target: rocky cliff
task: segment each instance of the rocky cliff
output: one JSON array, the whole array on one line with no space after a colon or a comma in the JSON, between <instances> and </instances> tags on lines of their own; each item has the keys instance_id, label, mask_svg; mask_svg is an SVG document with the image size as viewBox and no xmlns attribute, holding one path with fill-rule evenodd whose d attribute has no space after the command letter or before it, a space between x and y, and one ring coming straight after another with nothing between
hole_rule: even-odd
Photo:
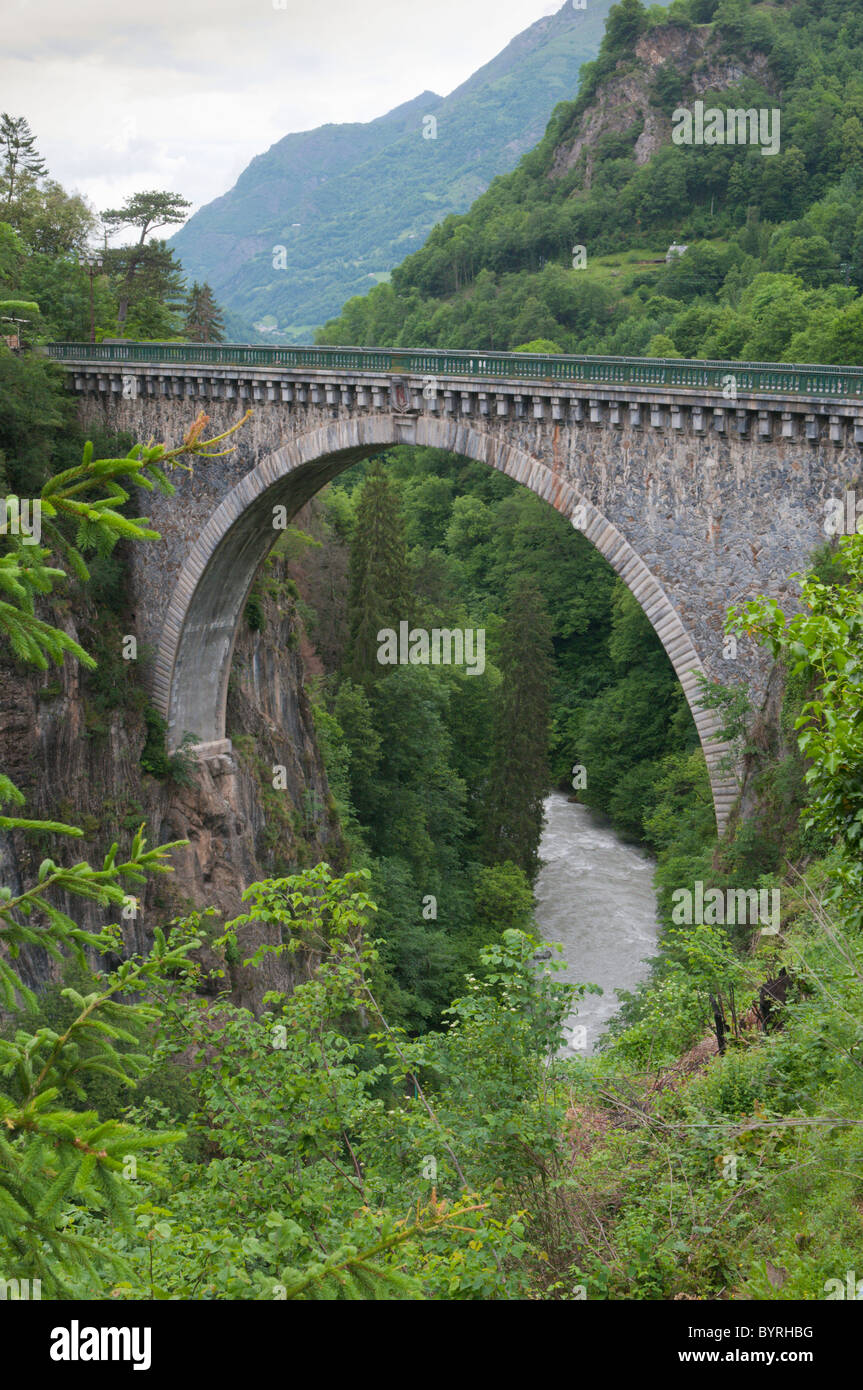
<instances>
[{"instance_id":1,"label":"rocky cliff","mask_svg":"<svg viewBox=\"0 0 863 1390\"><path fill-rule=\"evenodd\" d=\"M183 839L190 843L173 854L174 873L149 881L135 918L122 924L128 952L146 949L154 928L193 908L215 908L206 933L216 937L222 924L242 909L241 892L255 879L292 872L323 859L338 865L343 852L336 816L315 737L313 716L305 689L302 626L283 562L273 562L268 583L255 597L254 611L238 632L228 704L228 728L235 752L200 765L190 758L167 764L159 744L157 719L148 704L139 663L116 660L124 617L97 606L81 592L49 615L101 659L98 672L89 673L67 658L63 667L42 673L8 662L0 665L0 764L26 796L28 816L59 819L84 829L85 839L0 833L0 869L13 892L32 882L46 854L60 862L99 861L115 839L124 850L143 821L150 845ZM204 964L227 970L235 1002L255 1008L267 988L290 988L293 978L290 958L272 957L254 973L204 951ZM117 916L75 898L62 905L80 925L97 929ZM57 965L43 952L32 952L21 974L35 988L57 977ZM267 928L251 925L242 931L240 962L267 936Z\"/></svg>"},{"instance_id":2,"label":"rocky cliff","mask_svg":"<svg viewBox=\"0 0 863 1390\"><path fill-rule=\"evenodd\" d=\"M664 99L656 83L663 73L677 73L681 77L679 92L695 99L708 92L722 92L750 76L770 90L772 86L767 55L753 51L744 61L721 51L721 34L707 29L687 29L672 24L646 32L635 45L635 63L621 63L620 70L604 79L574 129L554 149L549 170L550 178L561 178L578 167L581 174L580 184L585 190L591 188L597 149L604 137L634 134L633 159L637 166L645 165L662 146L670 143L672 127L671 112L676 100Z\"/></svg>"}]
</instances>

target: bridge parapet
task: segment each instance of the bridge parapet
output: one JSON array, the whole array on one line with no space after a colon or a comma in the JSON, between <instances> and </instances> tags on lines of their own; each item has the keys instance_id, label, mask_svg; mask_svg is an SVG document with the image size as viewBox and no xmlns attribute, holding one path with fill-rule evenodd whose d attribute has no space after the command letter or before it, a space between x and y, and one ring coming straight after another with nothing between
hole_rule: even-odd
<instances>
[{"instance_id":1,"label":"bridge parapet","mask_svg":"<svg viewBox=\"0 0 863 1390\"><path fill-rule=\"evenodd\" d=\"M122 340L98 344L50 343L43 351L58 360L119 364L224 367L253 372L261 368L313 371L385 372L422 375L425 380L443 377L552 382L568 385L660 386L674 389L725 391L863 401L863 368L843 366L585 355L577 356L517 353L304 346L284 347L225 344L139 343Z\"/></svg>"}]
</instances>

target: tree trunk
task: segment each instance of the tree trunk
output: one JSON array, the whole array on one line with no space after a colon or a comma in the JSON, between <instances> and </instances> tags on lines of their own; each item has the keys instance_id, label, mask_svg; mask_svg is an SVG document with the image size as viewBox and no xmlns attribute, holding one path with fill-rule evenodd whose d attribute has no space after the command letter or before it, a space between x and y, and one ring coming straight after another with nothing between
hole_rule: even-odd
<instances>
[{"instance_id":1,"label":"tree trunk","mask_svg":"<svg viewBox=\"0 0 863 1390\"><path fill-rule=\"evenodd\" d=\"M709 993L709 999L714 1018L715 1031L720 1055L724 1055L726 1048L726 1037L727 1027L721 1003L721 996L715 997Z\"/></svg>"}]
</instances>

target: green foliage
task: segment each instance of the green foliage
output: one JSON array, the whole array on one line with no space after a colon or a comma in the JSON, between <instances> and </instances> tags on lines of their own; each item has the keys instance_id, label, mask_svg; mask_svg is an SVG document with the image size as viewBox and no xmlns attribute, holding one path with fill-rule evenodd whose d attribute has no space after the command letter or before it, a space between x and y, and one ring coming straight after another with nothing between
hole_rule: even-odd
<instances>
[{"instance_id":1,"label":"green foliage","mask_svg":"<svg viewBox=\"0 0 863 1390\"><path fill-rule=\"evenodd\" d=\"M387 628L397 630L407 611L409 584L403 520L398 500L380 463L376 461L366 478L356 509L349 576L348 615L350 646L346 672L352 679L367 685L379 677L384 669L378 661L379 632Z\"/></svg>"},{"instance_id":2,"label":"green foliage","mask_svg":"<svg viewBox=\"0 0 863 1390\"><path fill-rule=\"evenodd\" d=\"M29 318L39 318L39 306L35 302L19 300L0 300L0 317L8 316L14 318L25 316Z\"/></svg>"},{"instance_id":3,"label":"green foliage","mask_svg":"<svg viewBox=\"0 0 863 1390\"><path fill-rule=\"evenodd\" d=\"M646 350L646 355L650 357L667 358L673 358L683 356L677 350L671 337L666 334L656 334L651 338Z\"/></svg>"},{"instance_id":4,"label":"green foliage","mask_svg":"<svg viewBox=\"0 0 863 1390\"><path fill-rule=\"evenodd\" d=\"M266 622L262 598L260 593L253 591L250 595L244 610L245 621L250 631L255 632L261 632L265 630Z\"/></svg>"},{"instance_id":5,"label":"green foliage","mask_svg":"<svg viewBox=\"0 0 863 1390\"><path fill-rule=\"evenodd\" d=\"M191 203L177 194L158 190L132 194L119 209L105 210L102 214L103 227L114 233L130 227L138 232L138 240L119 248L109 248L105 255L108 268L118 281L118 301L117 324L121 337L129 330L129 336L160 338L173 335L182 308L180 298L183 287L182 269L173 252L163 241L146 239L158 228L184 222Z\"/></svg>"},{"instance_id":6,"label":"green foliage","mask_svg":"<svg viewBox=\"0 0 863 1390\"><path fill-rule=\"evenodd\" d=\"M186 317L183 327L184 334L190 341L206 343L224 341L224 319L209 284L200 285L195 280L188 294L184 308Z\"/></svg>"},{"instance_id":7,"label":"green foliage","mask_svg":"<svg viewBox=\"0 0 863 1390\"><path fill-rule=\"evenodd\" d=\"M196 763L193 746L199 741L193 734L184 735L180 747L170 755L166 747L167 722L157 710L148 705L144 710L146 738L140 759L142 770L161 780L169 779L177 786L193 786Z\"/></svg>"},{"instance_id":8,"label":"green foliage","mask_svg":"<svg viewBox=\"0 0 863 1390\"><path fill-rule=\"evenodd\" d=\"M175 334L184 312L195 334L211 340L220 332L219 313L206 286L196 288L195 305L180 303L184 283L179 264L164 243L147 239L155 229L183 219L186 202L172 194L138 193L129 198L123 208L105 214L106 222L115 232L130 224L139 230L139 243L121 248L106 248L97 258L89 244L96 227L95 215L82 197L68 194L49 176L24 118L0 116L0 299L5 313L32 320L26 325L25 342L44 336L83 340L119 329L139 338L165 338Z\"/></svg>"},{"instance_id":9,"label":"green foliage","mask_svg":"<svg viewBox=\"0 0 863 1390\"><path fill-rule=\"evenodd\" d=\"M140 999L173 974L199 942L192 934L170 946L161 928L154 926L152 949L145 958L129 957L115 970L98 975L86 996L71 984L61 992L72 1013L55 1027L46 1020L9 1030L0 1039L0 1252L7 1277L39 1278L49 1295L69 1297L76 1282L109 1266L124 1269L123 1257L77 1229L77 1218L98 1212L126 1235L134 1230L128 1167L141 1154L180 1137L162 1127L152 1131L73 1106L86 1098L93 1076L130 1086L149 1064L144 1048L159 1013ZM174 466L186 455L211 457L216 440L202 440L202 418L174 450L161 445L133 449L125 459L94 459L92 442L85 446L83 463L48 478L41 490L42 530L51 547L24 544L26 536L5 535L0 574L5 599L0 608L0 627L18 658L44 670L50 657L61 664L67 651L92 668L94 660L63 631L35 617L34 603L70 571L86 582L85 548L105 554L120 535L137 541L155 534L121 512L129 496L118 480L140 487L172 490L163 466ZM67 866L45 856L30 887L0 887L0 998L6 1010L37 1011L36 998L19 971L20 954L37 948L62 965L72 956L83 969L86 951L117 956L125 947L118 923L94 929L78 926L69 908L77 899L100 911L120 909L124 919L137 916L141 902L127 890L145 885L150 875L170 872L169 857L184 841L148 849L141 825L125 858L114 843L97 869L84 860ZM82 830L61 822L32 820L15 814L0 816L0 829L25 835L81 837ZM0 805L21 808L25 798L6 776L0 775ZM158 1177L142 1158L139 1176ZM74 522L73 541L65 532Z\"/></svg>"},{"instance_id":10,"label":"green foliage","mask_svg":"<svg viewBox=\"0 0 863 1390\"><path fill-rule=\"evenodd\" d=\"M62 992L74 1008L74 1017L61 1034L44 1024L34 1032L23 1027L0 1041L0 1117L3 1127L0 1137L0 1246L11 1277L40 1278L49 1293L69 1295L71 1280L83 1271L93 1274L104 1255L98 1243L78 1234L69 1223L70 1203L108 1212L121 1228L131 1228L130 1193L121 1178L129 1156L178 1138L173 1132L155 1134L69 1107L66 1096L83 1097L82 1082L95 1072L131 1084L147 1063L143 1051L117 1050L118 1042L140 1047L157 1014L148 1006L117 1003L114 996L138 996L180 963L196 941L169 948L157 927L152 952L145 960L129 960L99 981L99 988L85 997L70 987ZM11 964L25 945L39 945L58 960L71 949L82 961L84 945L103 953L116 951L121 939L116 924L97 932L83 931L55 904L55 894L67 894L106 906L125 906L130 900L122 883L143 884L148 874L169 871L165 860L176 844L149 850L139 830L127 860L116 863L117 845L112 846L100 871L83 862L65 870L47 858L40 867L37 885L16 895L3 888L0 910L0 985L8 1008L20 997L32 1006L36 1001ZM79 834L69 827L39 823L39 829ZM47 929L29 923L34 914L47 922ZM27 830L27 821L3 822Z\"/></svg>"},{"instance_id":11,"label":"green foliage","mask_svg":"<svg viewBox=\"0 0 863 1390\"><path fill-rule=\"evenodd\" d=\"M410 1043L382 1015L372 985L377 950L366 931L373 908L362 873L333 878L325 864L303 874L252 886L245 896L250 911L233 921L213 948L237 951L245 926L264 919L283 940L255 952L258 965L273 953L317 954L318 968L288 996L270 993L259 1019L224 999L195 995L196 967L166 968L150 985L161 1014L153 1066L183 1066L191 1101L188 1145L168 1149L155 1165L138 1168L132 1224L78 1208L70 1228L89 1251L100 1238L102 1257L78 1271L75 1293L111 1288L113 1298L431 1298L484 1299L515 1296L526 1288L524 1260L531 1242L520 1207L525 1197L542 1189L562 1113L560 1096L525 1106L525 1090L550 1087L560 1026L577 992L534 968L535 941L512 929L484 956L485 979L468 981L444 1032ZM168 1118L164 1103L146 1099L131 1115L157 1134ZM198 940L202 925L195 916L175 925L175 942Z\"/></svg>"},{"instance_id":12,"label":"green foliage","mask_svg":"<svg viewBox=\"0 0 863 1390\"><path fill-rule=\"evenodd\" d=\"M482 844L485 856L492 862L512 861L533 880L539 868L538 852L543 822L543 803L549 780L548 758L550 697L553 669L550 619L541 594L530 578L524 578L512 591L501 634L499 659L502 681L494 740L494 756L483 822Z\"/></svg>"},{"instance_id":13,"label":"green foliage","mask_svg":"<svg viewBox=\"0 0 863 1390\"><path fill-rule=\"evenodd\" d=\"M12 205L21 195L21 185L26 185L45 175L46 167L36 147L35 139L25 118L11 116L4 111L0 116L0 158L2 162L2 191L7 207Z\"/></svg>"},{"instance_id":14,"label":"green foliage","mask_svg":"<svg viewBox=\"0 0 863 1390\"><path fill-rule=\"evenodd\" d=\"M699 675L699 704L706 709L719 712L720 722L717 732L720 739L730 745L738 758L753 749L747 742L747 732L751 719L752 709L744 686L729 687Z\"/></svg>"},{"instance_id":15,"label":"green foliage","mask_svg":"<svg viewBox=\"0 0 863 1390\"><path fill-rule=\"evenodd\" d=\"M53 362L24 353L16 356L0 342L0 481L5 496L9 492L28 499L36 496L53 469L66 467L75 460L61 433L68 430L74 439L73 415L62 373Z\"/></svg>"},{"instance_id":16,"label":"green foliage","mask_svg":"<svg viewBox=\"0 0 863 1390\"><path fill-rule=\"evenodd\" d=\"M51 661L61 665L67 651L90 668L96 664L68 634L36 616L36 597L49 594L68 571L47 562L56 557L82 582L90 578L82 551L95 547L98 539L108 549L120 538L141 540L158 537L146 524L147 518L127 518L122 509L130 498L129 486L152 491L154 485L167 494L174 491L164 468L175 466L185 452L207 457L219 456L212 446L223 441L238 425L209 441L200 442L205 417L200 416L181 445L171 451L164 445L134 446L125 458L94 460L92 442L85 445L82 463L52 476L42 485L39 499L42 535L51 545L32 544L32 538L8 530L0 556L0 591L7 597L0 601L0 629L17 657L45 670ZM17 505L18 498L5 498L7 511ZM69 523L75 524L74 540L69 538Z\"/></svg>"},{"instance_id":17,"label":"green foliage","mask_svg":"<svg viewBox=\"0 0 863 1390\"><path fill-rule=\"evenodd\" d=\"M478 920L489 934L490 939L496 938L506 930L529 931L532 922L533 900L529 882L522 870L510 860L500 864L482 867L477 874L474 887L475 910Z\"/></svg>"},{"instance_id":18,"label":"green foliage","mask_svg":"<svg viewBox=\"0 0 863 1390\"><path fill-rule=\"evenodd\" d=\"M842 857L837 872L837 891L853 904L863 923L859 899L863 898L863 832L863 670L863 538L855 535L840 539L843 581L826 582L813 575L801 577L801 611L788 618L775 600L755 599L732 613L730 624L741 630L754 633L768 643L775 658L781 658L797 676L804 673L815 681L814 696L805 703L795 723L800 750L807 761L805 779L812 798L805 825L821 832L842 846Z\"/></svg>"},{"instance_id":19,"label":"green foliage","mask_svg":"<svg viewBox=\"0 0 863 1390\"><path fill-rule=\"evenodd\" d=\"M538 338L530 342L522 344L512 348L511 351L516 352L532 353L541 355L550 354L560 354L562 350L559 345L548 339Z\"/></svg>"}]
</instances>

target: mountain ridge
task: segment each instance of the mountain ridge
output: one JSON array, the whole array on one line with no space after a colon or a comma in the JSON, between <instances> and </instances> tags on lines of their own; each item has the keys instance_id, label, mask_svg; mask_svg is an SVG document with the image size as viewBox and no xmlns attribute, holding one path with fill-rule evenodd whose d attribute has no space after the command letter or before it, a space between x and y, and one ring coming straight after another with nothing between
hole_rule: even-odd
<instances>
[{"instance_id":1,"label":"mountain ridge","mask_svg":"<svg viewBox=\"0 0 863 1390\"><path fill-rule=\"evenodd\" d=\"M494 181L465 214L448 217L392 273L391 282L353 299L317 335L318 343L477 350L531 347L532 351L847 364L863 362L863 52L863 0L779 3L723 0L676 0L664 13L631 0L613 7L598 59L583 70L578 97L555 108L544 136L512 171ZM701 100L718 108L755 109L781 120L781 143L772 151L756 140L675 142L675 113ZM669 258L670 245L685 247Z\"/></svg>"},{"instance_id":2,"label":"mountain ridge","mask_svg":"<svg viewBox=\"0 0 863 1390\"><path fill-rule=\"evenodd\" d=\"M508 171L541 136L554 105L576 89L579 69L598 49L610 0L598 0L589 11L577 9L568 1L555 15L542 16L444 98L429 89L370 122L336 123L288 134L251 160L232 188L197 212L171 240L188 277L209 282L233 325L244 323L273 341L306 340L353 295L388 277L392 268L423 242L433 226L451 212L465 211L497 174Z\"/></svg>"}]
</instances>

